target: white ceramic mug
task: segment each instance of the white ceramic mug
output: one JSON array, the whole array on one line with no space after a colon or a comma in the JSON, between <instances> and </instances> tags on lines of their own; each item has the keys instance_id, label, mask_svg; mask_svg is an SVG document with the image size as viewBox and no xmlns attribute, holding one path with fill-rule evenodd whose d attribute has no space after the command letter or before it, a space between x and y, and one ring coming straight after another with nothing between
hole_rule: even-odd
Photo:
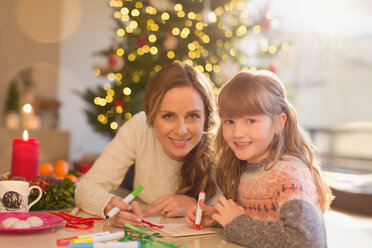
<instances>
[{"instance_id":1,"label":"white ceramic mug","mask_svg":"<svg viewBox=\"0 0 372 248\"><path fill-rule=\"evenodd\" d=\"M28 182L22 181L9 180L0 181L0 212L28 212L31 207L39 201L42 196L42 189L38 186L32 186L30 187ZM39 193L38 197L32 202L28 205L28 198L30 193L32 189L38 189Z\"/></svg>"}]
</instances>

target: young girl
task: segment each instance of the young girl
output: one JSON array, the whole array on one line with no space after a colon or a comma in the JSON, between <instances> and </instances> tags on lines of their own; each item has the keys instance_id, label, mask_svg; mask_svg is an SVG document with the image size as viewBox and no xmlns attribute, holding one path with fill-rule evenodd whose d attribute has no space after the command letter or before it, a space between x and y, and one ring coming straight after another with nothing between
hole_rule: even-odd
<instances>
[{"instance_id":1,"label":"young girl","mask_svg":"<svg viewBox=\"0 0 372 248\"><path fill-rule=\"evenodd\" d=\"M216 181L224 196L220 197L214 207L207 206L202 202L203 215L201 226L209 226L217 222L225 228L225 234L228 240L249 247L327 247L326 232L322 214L329 206L331 201L331 192L321 177L313 155L313 148L310 141L299 126L297 122L297 116L291 104L287 101L284 88L278 77L268 71L260 71L256 72L244 71L239 73L223 86L218 97L218 105L221 124L216 137ZM189 226L194 226L196 207L192 207L187 213L186 220Z\"/></svg>"}]
</instances>

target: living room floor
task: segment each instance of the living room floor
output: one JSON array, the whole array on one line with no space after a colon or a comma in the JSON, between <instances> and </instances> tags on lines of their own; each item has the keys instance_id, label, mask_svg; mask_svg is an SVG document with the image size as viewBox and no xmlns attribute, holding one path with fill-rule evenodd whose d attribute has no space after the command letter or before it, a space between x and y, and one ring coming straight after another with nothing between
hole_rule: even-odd
<instances>
[{"instance_id":1,"label":"living room floor","mask_svg":"<svg viewBox=\"0 0 372 248\"><path fill-rule=\"evenodd\" d=\"M366 248L370 248L372 243L372 216L365 216L352 214L335 210L331 210L325 213L325 222L327 231L328 241L328 248L347 248L351 247Z\"/></svg>"}]
</instances>

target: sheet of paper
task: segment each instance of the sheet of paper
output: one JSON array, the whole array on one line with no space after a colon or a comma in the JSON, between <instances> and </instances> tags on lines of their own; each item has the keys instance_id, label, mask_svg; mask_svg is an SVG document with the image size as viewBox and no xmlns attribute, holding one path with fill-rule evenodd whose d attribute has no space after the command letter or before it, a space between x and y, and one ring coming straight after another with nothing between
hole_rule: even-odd
<instances>
[{"instance_id":1,"label":"sheet of paper","mask_svg":"<svg viewBox=\"0 0 372 248\"><path fill-rule=\"evenodd\" d=\"M159 232L163 232L166 233L175 237L186 236L199 235L217 233L217 232L218 231L210 228L204 228L200 230L196 230L186 225L188 224L184 223L177 223L175 224L160 224L165 226L164 227L160 229L155 229L159 231Z\"/></svg>"}]
</instances>

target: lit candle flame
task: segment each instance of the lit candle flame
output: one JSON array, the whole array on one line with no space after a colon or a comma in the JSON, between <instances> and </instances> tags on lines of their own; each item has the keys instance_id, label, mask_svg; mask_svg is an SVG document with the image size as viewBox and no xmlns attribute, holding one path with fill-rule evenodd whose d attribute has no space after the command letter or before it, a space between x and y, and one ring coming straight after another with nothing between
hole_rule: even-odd
<instances>
[{"instance_id":1,"label":"lit candle flame","mask_svg":"<svg viewBox=\"0 0 372 248\"><path fill-rule=\"evenodd\" d=\"M28 139L28 131L26 130L24 130L23 135L23 140L27 141Z\"/></svg>"},{"instance_id":2,"label":"lit candle flame","mask_svg":"<svg viewBox=\"0 0 372 248\"><path fill-rule=\"evenodd\" d=\"M27 113L31 113L32 109L32 105L28 103L24 105L23 108L24 112Z\"/></svg>"}]
</instances>

